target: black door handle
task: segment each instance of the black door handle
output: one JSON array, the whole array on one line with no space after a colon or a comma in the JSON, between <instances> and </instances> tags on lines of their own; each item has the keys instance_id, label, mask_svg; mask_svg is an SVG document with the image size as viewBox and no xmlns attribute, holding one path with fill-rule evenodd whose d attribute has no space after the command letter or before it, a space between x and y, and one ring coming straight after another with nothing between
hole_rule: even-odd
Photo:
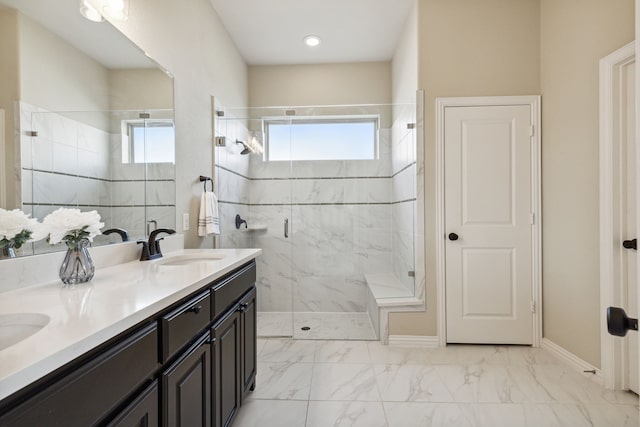
<instances>
[{"instance_id":1,"label":"black door handle","mask_svg":"<svg viewBox=\"0 0 640 427\"><path fill-rule=\"evenodd\" d=\"M608 332L612 335L624 337L628 330L638 330L638 319L629 318L623 308L616 307L607 307L607 322Z\"/></svg>"},{"instance_id":2,"label":"black door handle","mask_svg":"<svg viewBox=\"0 0 640 427\"><path fill-rule=\"evenodd\" d=\"M449 240L454 241L458 240L459 238L459 236L455 233L450 233L448 236Z\"/></svg>"},{"instance_id":3,"label":"black door handle","mask_svg":"<svg viewBox=\"0 0 640 427\"><path fill-rule=\"evenodd\" d=\"M627 249L632 249L637 250L637 238L635 238L631 240L627 240L623 241L623 247Z\"/></svg>"}]
</instances>

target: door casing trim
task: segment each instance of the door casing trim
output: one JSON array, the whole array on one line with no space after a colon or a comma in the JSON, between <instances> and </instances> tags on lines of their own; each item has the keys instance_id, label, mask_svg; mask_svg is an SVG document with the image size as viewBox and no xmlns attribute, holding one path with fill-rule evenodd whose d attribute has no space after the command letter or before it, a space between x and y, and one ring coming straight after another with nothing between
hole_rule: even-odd
<instances>
[{"instance_id":1,"label":"door casing trim","mask_svg":"<svg viewBox=\"0 0 640 427\"><path fill-rule=\"evenodd\" d=\"M627 343L608 334L606 318L606 309L610 306L621 306L625 303L621 286L615 287L616 276L615 269L621 267L614 258L615 223L616 211L614 207L614 174L619 173L619 166L613 154L615 144L619 144L616 135L615 115L614 110L617 106L614 90L615 71L635 61L635 42L631 42L600 60L600 94L599 183L600 251L600 264L601 370L605 387L609 389L628 389L626 370Z\"/></svg>"},{"instance_id":2,"label":"door casing trim","mask_svg":"<svg viewBox=\"0 0 640 427\"><path fill-rule=\"evenodd\" d=\"M541 180L541 140L540 95L525 96L462 97L446 97L436 98L436 235L436 277L437 299L437 327L439 344L442 348L447 344L446 327L446 285L445 262L445 189L444 174L445 170L444 155L444 127L445 111L447 107L482 106L517 106L526 105L531 107L531 121L534 127L534 134L531 138L531 204L534 223L531 230L532 236L532 299L534 304L532 340L533 347L540 347L542 338L542 297L541 274L541 232L542 216L540 196Z\"/></svg>"}]
</instances>

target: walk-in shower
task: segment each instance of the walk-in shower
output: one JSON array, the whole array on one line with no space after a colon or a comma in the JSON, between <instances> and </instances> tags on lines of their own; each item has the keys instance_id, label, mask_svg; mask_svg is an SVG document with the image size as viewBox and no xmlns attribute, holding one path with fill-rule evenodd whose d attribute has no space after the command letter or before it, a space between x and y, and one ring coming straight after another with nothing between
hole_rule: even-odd
<instances>
[{"instance_id":1,"label":"walk-in shower","mask_svg":"<svg viewBox=\"0 0 640 427\"><path fill-rule=\"evenodd\" d=\"M228 144L216 147L216 180L221 219L221 233L217 242L219 247L259 247L264 251L258 259L258 330L260 336L290 336L302 339L377 339L380 335L379 307L375 301L387 298L416 300L415 266L417 180L421 169L417 163L417 147L416 104L401 105L369 105L253 108L240 110L228 109L215 115L215 135L229 141L247 141L247 144ZM235 228L236 215L246 220L246 227ZM254 153L245 157L248 145Z\"/></svg>"}]
</instances>

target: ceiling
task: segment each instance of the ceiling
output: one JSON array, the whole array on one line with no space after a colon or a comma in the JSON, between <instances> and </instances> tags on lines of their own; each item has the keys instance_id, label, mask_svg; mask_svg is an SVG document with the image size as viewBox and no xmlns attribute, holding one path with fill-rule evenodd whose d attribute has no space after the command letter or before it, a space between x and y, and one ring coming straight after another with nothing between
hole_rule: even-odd
<instances>
[{"instance_id":1,"label":"ceiling","mask_svg":"<svg viewBox=\"0 0 640 427\"><path fill-rule=\"evenodd\" d=\"M99 23L88 21L79 14L79 0L0 0L0 5L17 9L66 41L81 51L90 56L109 69L136 68L150 68L158 66L145 56L143 52L113 26L106 21Z\"/></svg>"},{"instance_id":2,"label":"ceiling","mask_svg":"<svg viewBox=\"0 0 640 427\"><path fill-rule=\"evenodd\" d=\"M296 64L382 61L391 60L414 0L210 0L244 59L251 65ZM303 37L312 34L322 38L320 46L311 49L303 44Z\"/></svg>"}]
</instances>

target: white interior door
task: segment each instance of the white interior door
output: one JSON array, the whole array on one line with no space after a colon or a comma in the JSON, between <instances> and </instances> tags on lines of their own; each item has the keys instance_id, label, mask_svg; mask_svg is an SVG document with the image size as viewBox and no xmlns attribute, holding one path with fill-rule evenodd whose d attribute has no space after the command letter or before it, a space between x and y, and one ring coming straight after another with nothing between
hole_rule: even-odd
<instances>
[{"instance_id":1,"label":"white interior door","mask_svg":"<svg viewBox=\"0 0 640 427\"><path fill-rule=\"evenodd\" d=\"M627 66L621 75L627 96L623 98L622 113L624 115L622 123L626 128L621 134L622 138L622 167L621 176L626 185L625 196L621 207L622 221L622 233L621 240L629 240L637 237L636 201L636 163L635 118L635 61ZM619 250L623 251L622 257L623 265L623 291L626 303L625 309L629 317L638 318L637 296L638 292L637 261L637 251L625 249L620 244ZM626 335L627 367L627 373L628 388L637 393L639 389L638 354L638 333L631 332Z\"/></svg>"},{"instance_id":2,"label":"white interior door","mask_svg":"<svg viewBox=\"0 0 640 427\"><path fill-rule=\"evenodd\" d=\"M532 229L533 220L532 195L531 139L533 134L531 106L527 105L509 106L478 106L446 107L444 114L444 184L446 245L445 250L446 334L448 343L533 344Z\"/></svg>"}]
</instances>

